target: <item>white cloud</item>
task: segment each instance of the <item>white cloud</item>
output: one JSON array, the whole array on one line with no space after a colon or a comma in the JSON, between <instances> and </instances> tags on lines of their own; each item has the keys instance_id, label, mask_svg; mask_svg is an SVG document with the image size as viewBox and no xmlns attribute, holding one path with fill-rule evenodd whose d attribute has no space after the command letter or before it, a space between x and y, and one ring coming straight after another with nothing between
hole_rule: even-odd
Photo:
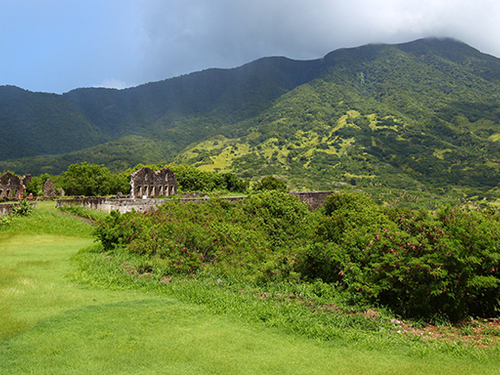
<instances>
[{"instance_id":1,"label":"white cloud","mask_svg":"<svg viewBox=\"0 0 500 375\"><path fill-rule=\"evenodd\" d=\"M129 85L125 82L117 79L106 79L100 84L92 86L95 88L105 88L124 89L132 86L133 85Z\"/></svg>"}]
</instances>

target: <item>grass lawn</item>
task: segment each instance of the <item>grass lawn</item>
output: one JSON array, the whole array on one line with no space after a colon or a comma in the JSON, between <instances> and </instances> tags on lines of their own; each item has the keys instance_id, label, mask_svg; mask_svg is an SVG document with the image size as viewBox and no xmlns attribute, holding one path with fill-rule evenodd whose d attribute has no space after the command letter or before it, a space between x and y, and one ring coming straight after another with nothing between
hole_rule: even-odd
<instances>
[{"instance_id":1,"label":"grass lawn","mask_svg":"<svg viewBox=\"0 0 500 375\"><path fill-rule=\"evenodd\" d=\"M44 203L30 218L14 218L8 228L0 228L0 374L499 374L500 370L494 356L463 356L431 351L411 352L394 349L371 349L358 348L355 343L342 341L321 342L255 323L243 322L235 315L219 315L211 313L203 306L188 303L164 294L141 291L93 289L72 282L66 275L75 269L70 258L80 249L93 244L87 224L60 215Z\"/></svg>"}]
</instances>

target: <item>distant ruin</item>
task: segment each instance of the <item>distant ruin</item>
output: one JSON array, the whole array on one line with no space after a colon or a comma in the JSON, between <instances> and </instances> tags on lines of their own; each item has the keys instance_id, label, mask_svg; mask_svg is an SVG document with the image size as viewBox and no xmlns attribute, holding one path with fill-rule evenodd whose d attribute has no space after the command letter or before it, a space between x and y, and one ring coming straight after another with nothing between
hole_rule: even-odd
<instances>
[{"instance_id":1,"label":"distant ruin","mask_svg":"<svg viewBox=\"0 0 500 375\"><path fill-rule=\"evenodd\" d=\"M13 174L9 172L5 172L0 178L0 198L14 199L18 200L22 198L27 185L31 180L32 175L28 175L20 177Z\"/></svg>"},{"instance_id":2,"label":"distant ruin","mask_svg":"<svg viewBox=\"0 0 500 375\"><path fill-rule=\"evenodd\" d=\"M131 185L130 198L156 198L162 196L166 197L177 194L177 183L175 174L169 168L164 168L156 172L149 168L145 167L131 174L130 187Z\"/></svg>"},{"instance_id":3,"label":"distant ruin","mask_svg":"<svg viewBox=\"0 0 500 375\"><path fill-rule=\"evenodd\" d=\"M43 189L43 196L46 197L55 197L57 194L55 187L51 179L47 179L44 184Z\"/></svg>"}]
</instances>

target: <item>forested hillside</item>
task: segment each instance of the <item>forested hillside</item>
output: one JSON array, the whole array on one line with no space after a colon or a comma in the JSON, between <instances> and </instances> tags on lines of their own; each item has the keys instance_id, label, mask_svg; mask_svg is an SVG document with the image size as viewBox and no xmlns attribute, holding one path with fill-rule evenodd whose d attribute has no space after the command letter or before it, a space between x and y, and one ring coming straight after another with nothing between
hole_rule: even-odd
<instances>
[{"instance_id":1,"label":"forested hillside","mask_svg":"<svg viewBox=\"0 0 500 375\"><path fill-rule=\"evenodd\" d=\"M63 95L32 93L12 87L0 87L0 124L2 131L0 154L0 170L10 169L20 173L59 173L70 164L81 161L104 164L117 171L139 163L180 162L196 165L203 170L219 170L258 180L263 175L273 174L287 178L290 188L328 189L347 184L367 189L380 187L496 197L500 174L500 59L482 53L463 43L448 39L423 39L399 45L370 45L357 48L337 50L318 60L296 61L281 57L265 58L234 69L212 69L124 90L98 89L77 89Z\"/></svg>"}]
</instances>

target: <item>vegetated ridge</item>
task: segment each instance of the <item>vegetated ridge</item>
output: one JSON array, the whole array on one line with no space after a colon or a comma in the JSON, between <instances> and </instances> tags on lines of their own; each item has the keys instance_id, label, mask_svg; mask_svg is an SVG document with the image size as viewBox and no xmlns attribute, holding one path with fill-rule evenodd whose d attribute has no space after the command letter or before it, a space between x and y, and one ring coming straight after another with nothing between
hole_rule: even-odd
<instances>
[{"instance_id":1,"label":"vegetated ridge","mask_svg":"<svg viewBox=\"0 0 500 375\"><path fill-rule=\"evenodd\" d=\"M0 140L0 169L10 169L20 173L59 173L70 164L82 161L107 165L113 170L122 170L137 163L180 162L195 165L204 170L235 172L240 176L255 179L271 174L286 177L291 188L328 189L344 184L365 188L393 188L497 197L500 178L499 148L500 134L500 59L484 54L461 42L449 39L422 39L413 42L395 45L371 45L334 51L319 60L297 61L281 57L264 58L234 69L211 69L123 90L88 88L74 90L62 95L33 93L13 87L0 87L0 125L4 134Z\"/></svg>"}]
</instances>

